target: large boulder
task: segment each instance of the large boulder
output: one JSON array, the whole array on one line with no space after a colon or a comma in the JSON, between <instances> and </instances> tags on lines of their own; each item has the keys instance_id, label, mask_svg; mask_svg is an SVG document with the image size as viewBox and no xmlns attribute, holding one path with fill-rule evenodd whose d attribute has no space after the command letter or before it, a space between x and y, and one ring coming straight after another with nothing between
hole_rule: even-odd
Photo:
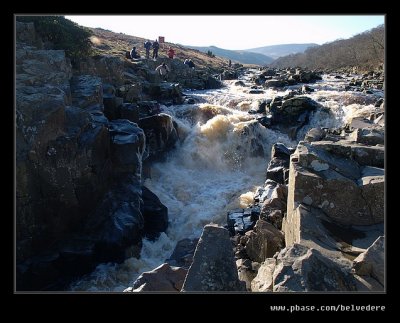
<instances>
[{"instance_id":1,"label":"large boulder","mask_svg":"<svg viewBox=\"0 0 400 323\"><path fill-rule=\"evenodd\" d=\"M63 50L37 50L31 47L18 47L16 53L16 82L21 84L35 86L44 86L53 85L64 86L72 76L72 70L70 61L67 59Z\"/></svg>"},{"instance_id":2,"label":"large boulder","mask_svg":"<svg viewBox=\"0 0 400 323\"><path fill-rule=\"evenodd\" d=\"M269 179L281 184L287 184L289 176L289 162L290 156L296 149L286 147L283 143L276 143L272 146L271 155L271 159L268 165L266 175L267 180Z\"/></svg>"},{"instance_id":3,"label":"large boulder","mask_svg":"<svg viewBox=\"0 0 400 323\"><path fill-rule=\"evenodd\" d=\"M95 242L94 257L97 262L121 262L130 256L139 257L140 253L142 236L144 225L144 221L143 216L140 210L141 198L141 191L138 179L131 175L126 175L113 183L109 191L105 195L103 199L96 209L91 214L84 228L85 235Z\"/></svg>"},{"instance_id":4,"label":"large boulder","mask_svg":"<svg viewBox=\"0 0 400 323\"><path fill-rule=\"evenodd\" d=\"M273 275L276 264L276 259L274 258L267 258L261 265L258 270L257 274L251 282L251 291L254 292L272 292L273 290Z\"/></svg>"},{"instance_id":5,"label":"large boulder","mask_svg":"<svg viewBox=\"0 0 400 323\"><path fill-rule=\"evenodd\" d=\"M246 243L245 250L249 258L254 261L261 263L267 258L271 258L276 252L281 250L284 246L284 237L281 231L280 231L271 224L263 220L258 220L253 230L246 233L248 235L248 239Z\"/></svg>"},{"instance_id":6,"label":"large boulder","mask_svg":"<svg viewBox=\"0 0 400 323\"><path fill-rule=\"evenodd\" d=\"M209 224L204 227L203 232L197 245L192 264L186 277L182 290L187 292L194 291L245 291L244 285L239 281L231 243L229 237L229 231L216 225Z\"/></svg>"},{"instance_id":7,"label":"large boulder","mask_svg":"<svg viewBox=\"0 0 400 323\"><path fill-rule=\"evenodd\" d=\"M358 257L354 259L353 267L356 274L363 276L370 276L378 281L381 285L385 286L385 272L384 268L385 260L384 262L385 252L385 240L384 236L380 236L365 252L361 253Z\"/></svg>"},{"instance_id":8,"label":"large boulder","mask_svg":"<svg viewBox=\"0 0 400 323\"><path fill-rule=\"evenodd\" d=\"M103 113L103 86L100 78L92 75L77 75L72 78L71 65L63 50L38 50L18 44L17 49L16 128L16 168L17 192L16 197L17 223L17 286L19 290L63 289L72 279L89 272L101 261L121 261L133 255L139 256L144 223L140 210L141 202L141 161L145 147L144 131L128 120L108 122ZM113 95L115 89L110 85L104 87L105 95Z\"/></svg>"},{"instance_id":9,"label":"large boulder","mask_svg":"<svg viewBox=\"0 0 400 323\"><path fill-rule=\"evenodd\" d=\"M123 292L142 292L149 291L178 292L181 290L187 271L186 269L179 267L173 267L166 263L164 263L151 271L145 272L138 277L133 284L133 286L128 288Z\"/></svg>"},{"instance_id":10,"label":"large boulder","mask_svg":"<svg viewBox=\"0 0 400 323\"><path fill-rule=\"evenodd\" d=\"M123 85L125 80L124 75L124 61L120 58L115 56L109 55L97 55L93 57L89 57L81 59L77 62L77 69L79 74L83 74L95 76L100 77L103 82L113 84L117 86Z\"/></svg>"},{"instance_id":11,"label":"large boulder","mask_svg":"<svg viewBox=\"0 0 400 323\"><path fill-rule=\"evenodd\" d=\"M166 152L173 148L178 139L178 134L174 123L171 116L161 113L160 114L140 119L139 126L143 129L146 136L146 146L148 150L150 160L158 160L164 156Z\"/></svg>"},{"instance_id":12,"label":"large boulder","mask_svg":"<svg viewBox=\"0 0 400 323\"><path fill-rule=\"evenodd\" d=\"M145 186L142 186L142 199L143 201L141 209L142 214L144 218L144 232L146 236L151 239L159 236L160 232L165 232L168 226L168 208L164 205L161 202L157 196Z\"/></svg>"},{"instance_id":13,"label":"large boulder","mask_svg":"<svg viewBox=\"0 0 400 323\"><path fill-rule=\"evenodd\" d=\"M384 178L382 172L380 177L375 176L373 181L363 180L363 169L353 160L329 153L327 151L306 143L302 142L298 145L296 152L291 156L290 168L287 213L290 220L291 214L300 203L304 203L320 209L329 217L338 223L349 225L367 225L382 222L383 218L383 182ZM366 199L364 192L371 194L378 193L376 197L371 201ZM374 207L370 208L373 202Z\"/></svg>"},{"instance_id":14,"label":"large boulder","mask_svg":"<svg viewBox=\"0 0 400 323\"><path fill-rule=\"evenodd\" d=\"M273 292L280 292L313 291L356 291L356 286L353 277L348 273L344 272L338 264L321 254L318 250L308 248L298 244L294 244L293 246L283 249L277 257L273 275Z\"/></svg>"},{"instance_id":15,"label":"large boulder","mask_svg":"<svg viewBox=\"0 0 400 323\"><path fill-rule=\"evenodd\" d=\"M136 174L136 177L140 179L141 175L142 157L144 153L146 145L146 139L143 130L137 126L138 125L125 119L118 119L110 122L109 125L109 129L111 140L111 157L113 165L113 171L116 173L125 173Z\"/></svg>"},{"instance_id":16,"label":"large boulder","mask_svg":"<svg viewBox=\"0 0 400 323\"><path fill-rule=\"evenodd\" d=\"M75 76L71 79L71 90L73 98L72 103L77 106L81 108L86 108L97 105L103 106L103 93L102 82L100 78L96 76L86 75L81 75Z\"/></svg>"},{"instance_id":17,"label":"large boulder","mask_svg":"<svg viewBox=\"0 0 400 323\"><path fill-rule=\"evenodd\" d=\"M282 131L286 133L293 139L295 139L298 131L303 126L308 123L311 112L312 112L318 109L324 111L322 106L320 104L308 97L302 96L298 96L290 98L283 101L274 99L270 104L269 111L271 115L271 125L276 129Z\"/></svg>"}]
</instances>

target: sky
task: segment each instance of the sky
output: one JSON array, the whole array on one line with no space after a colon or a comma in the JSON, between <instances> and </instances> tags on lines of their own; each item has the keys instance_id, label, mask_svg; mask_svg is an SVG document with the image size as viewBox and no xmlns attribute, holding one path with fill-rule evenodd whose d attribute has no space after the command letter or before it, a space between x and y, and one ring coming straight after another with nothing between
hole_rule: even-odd
<instances>
[{"instance_id":1,"label":"sky","mask_svg":"<svg viewBox=\"0 0 400 323\"><path fill-rule=\"evenodd\" d=\"M82 15L64 16L82 26L93 27L100 27L111 31L153 40L163 35L166 42L196 46L215 46L226 49L235 50L248 49L278 44L301 43L314 43L321 44L339 39L345 39L384 23L384 15L295 15L287 16L275 15L271 16L265 15L242 15L238 16L220 15L163 15L153 16L143 15L137 16L131 15L127 16L99 15L86 16Z\"/></svg>"}]
</instances>

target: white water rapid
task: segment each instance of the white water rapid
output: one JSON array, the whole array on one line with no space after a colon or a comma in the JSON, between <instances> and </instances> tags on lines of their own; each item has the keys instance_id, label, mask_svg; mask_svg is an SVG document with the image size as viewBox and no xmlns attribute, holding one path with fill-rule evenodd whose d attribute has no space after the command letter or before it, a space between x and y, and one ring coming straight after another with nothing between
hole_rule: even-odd
<instances>
[{"instance_id":1,"label":"white water rapid","mask_svg":"<svg viewBox=\"0 0 400 323\"><path fill-rule=\"evenodd\" d=\"M163 263L172 253L177 242L181 239L199 237L205 224L212 222L225 225L227 211L240 207L245 207L252 203L252 197L258 186L263 185L272 145L278 141L294 148L298 142L290 140L285 134L263 127L256 119L257 115L248 114L249 109L256 110L261 101L279 95L284 96L288 91L267 90L262 94L249 94L250 87L234 86L235 81L224 81L226 87L217 90L191 91L185 93L198 98L207 103L164 107L164 112L173 116L179 127L180 143L168 156L167 161L152 166L152 178L145 181L145 185L159 197L162 203L168 207L169 217L169 226L166 233L162 233L159 239L154 242L144 240L140 259L130 258L121 264L100 264L93 273L82 278L71 285L70 290L79 291L122 291L133 283L142 272L151 270ZM301 129L298 138L303 138L307 130L313 127L338 127L351 117L375 110L374 103L379 97L383 97L382 90L370 95L359 92L344 91L345 80L324 76L323 81L308 85L316 91L306 95L330 109L331 114L315 112L308 125ZM240 79L247 83L253 73L258 72L253 70ZM291 87L293 89L301 87L300 85Z\"/></svg>"}]
</instances>

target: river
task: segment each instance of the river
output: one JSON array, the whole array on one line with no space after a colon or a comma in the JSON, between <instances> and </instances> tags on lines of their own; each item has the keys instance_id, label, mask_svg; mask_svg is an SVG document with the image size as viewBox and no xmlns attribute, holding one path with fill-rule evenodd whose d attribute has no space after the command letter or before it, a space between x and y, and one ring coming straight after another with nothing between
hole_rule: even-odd
<instances>
[{"instance_id":1,"label":"river","mask_svg":"<svg viewBox=\"0 0 400 323\"><path fill-rule=\"evenodd\" d=\"M151 179L146 179L145 185L159 197L162 203L168 207L169 217L169 226L166 233L162 233L159 239L154 242L144 240L140 259L130 258L119 264L106 263L98 265L95 271L72 284L69 290L97 292L111 291L119 292L130 286L142 272L151 270L163 263L172 253L177 242L182 239L199 237L204 225L211 222L224 225L227 211L251 204L254 193L258 187L263 185L272 145L278 141L293 148L309 129L316 126L333 128L341 126L352 117L375 111L374 103L383 96L383 91L374 90L373 94L343 90L349 79L337 79L329 75L324 75L322 80L309 85L314 91L306 95L328 108L330 113L315 111L308 124L299 131L296 141L289 139L287 135L264 127L255 118L261 115L248 114L249 110L256 109L263 100L270 99L277 95L283 96L293 89L298 89L302 85L292 86L283 91L268 89L262 94L249 94L250 79L258 70L249 70L240 78L247 86L236 86L234 81L224 81L225 87L217 90L191 91L184 92L204 103L163 107L164 112L173 116L179 127L180 142L174 151L170 152L165 162L153 164Z\"/></svg>"}]
</instances>

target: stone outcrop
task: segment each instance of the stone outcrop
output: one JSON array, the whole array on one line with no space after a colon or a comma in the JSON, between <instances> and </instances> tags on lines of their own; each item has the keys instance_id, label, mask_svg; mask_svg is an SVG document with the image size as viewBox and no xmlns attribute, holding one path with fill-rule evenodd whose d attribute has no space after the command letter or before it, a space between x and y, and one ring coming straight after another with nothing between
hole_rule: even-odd
<instances>
[{"instance_id":1,"label":"stone outcrop","mask_svg":"<svg viewBox=\"0 0 400 323\"><path fill-rule=\"evenodd\" d=\"M273 275L276 265L276 259L274 258L268 258L262 263L257 272L257 274L251 282L251 288L250 290L254 292L272 292L273 290Z\"/></svg>"},{"instance_id":2,"label":"stone outcrop","mask_svg":"<svg viewBox=\"0 0 400 323\"><path fill-rule=\"evenodd\" d=\"M349 273L344 272L338 264L321 254L318 250L306 247L295 243L293 246L283 249L276 259L275 269L273 275L273 292L280 292L309 291L355 291L356 287L354 279Z\"/></svg>"},{"instance_id":3,"label":"stone outcrop","mask_svg":"<svg viewBox=\"0 0 400 323\"><path fill-rule=\"evenodd\" d=\"M271 224L263 220L258 220L253 230L252 230L245 234L249 237L248 238L245 246L245 250L249 258L254 261L261 263L267 258L271 258L276 252L281 250L284 246L284 237L281 231L280 231Z\"/></svg>"},{"instance_id":4,"label":"stone outcrop","mask_svg":"<svg viewBox=\"0 0 400 323\"><path fill-rule=\"evenodd\" d=\"M294 152L294 148L289 148L280 143L275 143L272 147L271 155L271 159L268 165L266 175L266 180L270 179L278 183L283 184L287 184L289 176L289 161L290 155Z\"/></svg>"},{"instance_id":5,"label":"stone outcrop","mask_svg":"<svg viewBox=\"0 0 400 323\"><path fill-rule=\"evenodd\" d=\"M381 235L366 251L362 253L355 259L354 258L353 266L355 273L361 276L370 276L375 279L383 286L385 285L385 271L384 266L385 262L384 259L385 255L384 250L385 238Z\"/></svg>"},{"instance_id":6,"label":"stone outcrop","mask_svg":"<svg viewBox=\"0 0 400 323\"><path fill-rule=\"evenodd\" d=\"M269 128L273 128L288 134L291 139L295 139L299 130L306 124L308 123L311 113L317 110L330 113L318 103L310 98L305 96L296 96L292 93L284 97L275 97L267 106L267 115L259 119L260 123Z\"/></svg>"},{"instance_id":7,"label":"stone outcrop","mask_svg":"<svg viewBox=\"0 0 400 323\"><path fill-rule=\"evenodd\" d=\"M228 230L218 226L209 224L204 227L203 232L197 245L192 264L190 267L183 286L182 291L190 292L195 291L206 291L210 292L215 291L239 291L244 290L243 284L239 281L238 274L234 260L231 242L230 242Z\"/></svg>"},{"instance_id":8,"label":"stone outcrop","mask_svg":"<svg viewBox=\"0 0 400 323\"><path fill-rule=\"evenodd\" d=\"M358 162L358 157L352 159L354 144L323 142L319 142L308 144L302 141L298 146L296 152L291 156L289 182L288 205L288 222L291 217L291 212L301 203L322 209L324 213L338 223L349 225L365 225L383 222L383 199L384 177L383 169L375 169L373 178L370 177L371 173L371 167L362 167ZM367 198L368 194L374 195L373 199ZM376 160L376 156L370 159Z\"/></svg>"},{"instance_id":9,"label":"stone outcrop","mask_svg":"<svg viewBox=\"0 0 400 323\"><path fill-rule=\"evenodd\" d=\"M178 139L177 125L173 122L172 117L163 113L162 113L148 117L143 118L139 120L139 125L144 131L146 135L146 141L148 149L149 159L150 161L160 160L166 152L173 148L176 143Z\"/></svg>"},{"instance_id":10,"label":"stone outcrop","mask_svg":"<svg viewBox=\"0 0 400 323\"><path fill-rule=\"evenodd\" d=\"M139 276L133 284L133 286L126 289L124 292L144 292L148 291L169 292L178 292L181 290L187 271L186 269L179 267L173 267L166 263L164 263L151 271L145 272Z\"/></svg>"},{"instance_id":11,"label":"stone outcrop","mask_svg":"<svg viewBox=\"0 0 400 323\"><path fill-rule=\"evenodd\" d=\"M125 102L120 90L126 81L125 63L118 57L100 56L77 62L74 69L62 50L44 50L40 38L36 35L32 24L17 23L16 70L16 158L17 290L62 290L72 279L89 272L100 262L121 262L128 257L139 256L143 234L154 237L166 229L168 222L167 210L153 193L141 187L142 167L143 160L149 153L149 147L146 148L146 136L151 132L150 123L145 131L138 126L140 115L140 101L144 96L134 93L134 84L128 88L126 96L133 102ZM171 117L164 115L157 133L163 133L156 139L168 141L152 146L160 154L178 139ZM133 78L144 80L145 74ZM147 109L142 117L151 115Z\"/></svg>"},{"instance_id":12,"label":"stone outcrop","mask_svg":"<svg viewBox=\"0 0 400 323\"><path fill-rule=\"evenodd\" d=\"M168 208L164 205L161 202L157 196L145 186L142 186L142 196L143 204L142 202L141 212L143 216L144 220L144 232L147 238L153 239L158 237L161 232L165 232L168 226Z\"/></svg>"}]
</instances>

